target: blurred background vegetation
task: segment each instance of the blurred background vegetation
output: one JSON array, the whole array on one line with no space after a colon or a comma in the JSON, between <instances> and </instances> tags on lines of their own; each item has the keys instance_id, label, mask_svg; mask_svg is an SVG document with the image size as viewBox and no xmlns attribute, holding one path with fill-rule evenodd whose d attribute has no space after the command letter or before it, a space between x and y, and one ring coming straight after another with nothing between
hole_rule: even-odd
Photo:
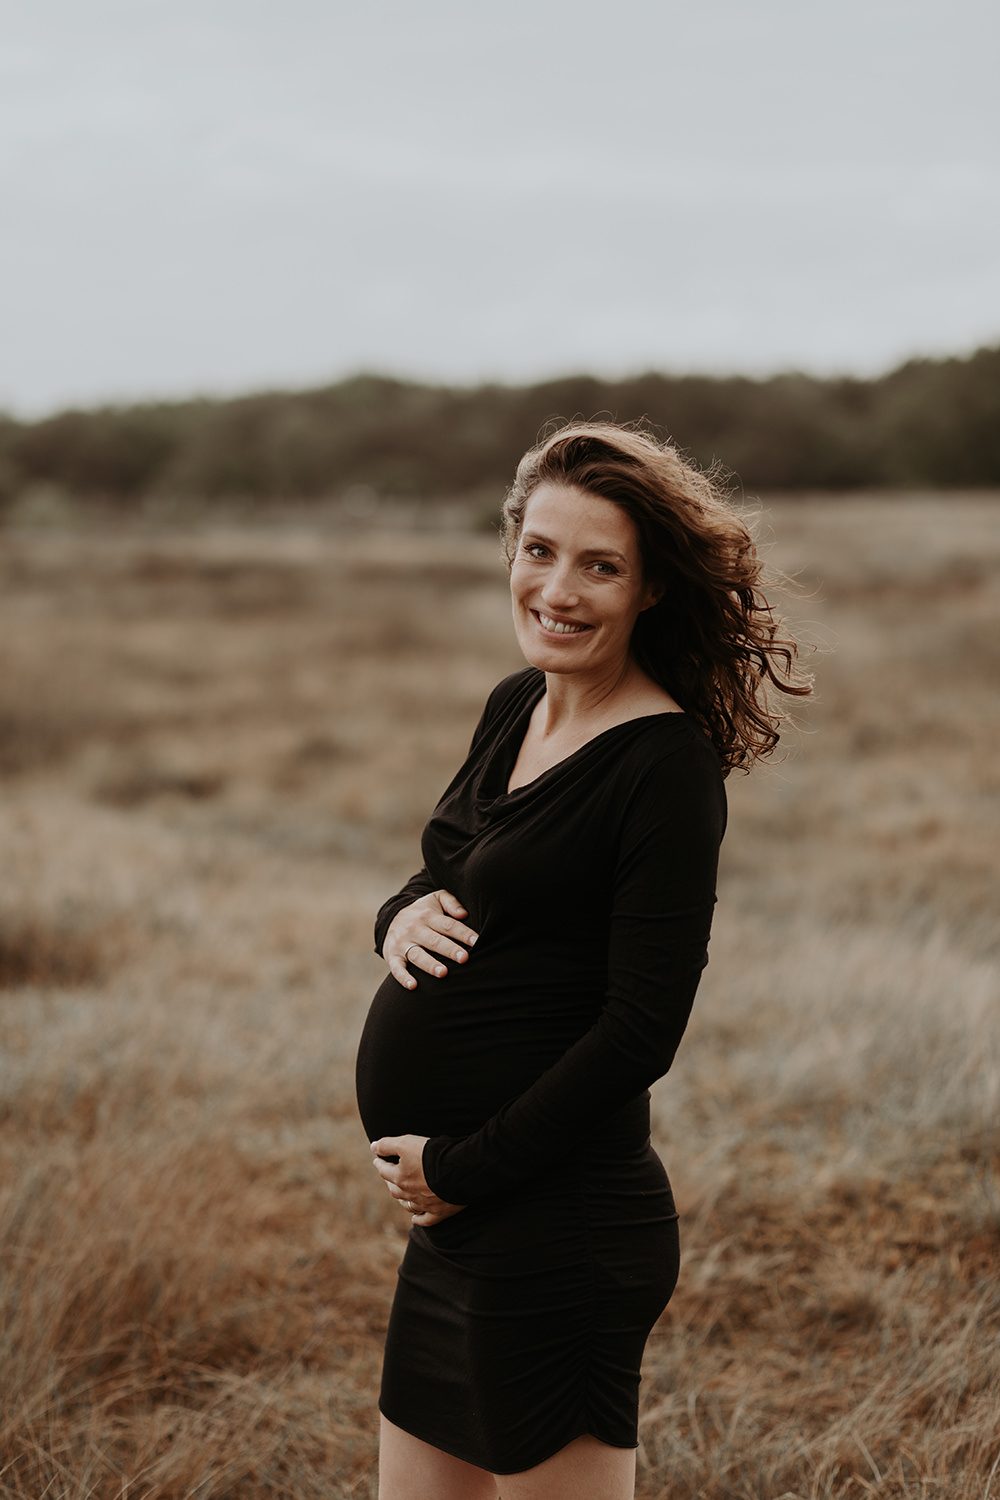
<instances>
[{"instance_id":1,"label":"blurred background vegetation","mask_svg":"<svg viewBox=\"0 0 1000 1500\"><path fill-rule=\"evenodd\" d=\"M448 498L495 515L497 492L508 483L518 457L538 437L540 421L607 414L619 421L647 420L676 439L702 465L721 462L745 488L759 490L982 486L1000 484L1000 350L998 345L962 358L914 360L879 378L826 378L793 372L765 379L647 374L615 381L580 375L523 388L490 383L473 388L425 385L367 373L315 390L66 411L31 422L0 415L0 507L10 518L54 515L76 503L157 514L209 502L259 507L334 500L365 514L384 499L414 503Z\"/></svg>"}]
</instances>

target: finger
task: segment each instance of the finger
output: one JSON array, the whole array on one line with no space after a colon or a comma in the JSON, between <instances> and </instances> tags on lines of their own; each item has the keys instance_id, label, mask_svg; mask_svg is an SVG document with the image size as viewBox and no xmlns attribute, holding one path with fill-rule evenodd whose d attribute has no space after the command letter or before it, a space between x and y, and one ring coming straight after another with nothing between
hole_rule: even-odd
<instances>
[{"instance_id":1,"label":"finger","mask_svg":"<svg viewBox=\"0 0 1000 1500\"><path fill-rule=\"evenodd\" d=\"M462 1210L456 1206L450 1206L440 1210L432 1208L418 1214L413 1214L413 1223L420 1227L429 1228L446 1220Z\"/></svg>"},{"instance_id":2,"label":"finger","mask_svg":"<svg viewBox=\"0 0 1000 1500\"><path fill-rule=\"evenodd\" d=\"M433 928L423 927L397 957L407 973L416 967L435 977L444 978L448 971L440 959L445 958L462 964L468 960L467 950L459 946Z\"/></svg>"},{"instance_id":3,"label":"finger","mask_svg":"<svg viewBox=\"0 0 1000 1500\"><path fill-rule=\"evenodd\" d=\"M465 918L468 914L466 909L460 901L452 893L440 888L435 894L443 910L453 917L460 918Z\"/></svg>"},{"instance_id":4,"label":"finger","mask_svg":"<svg viewBox=\"0 0 1000 1500\"><path fill-rule=\"evenodd\" d=\"M457 962L465 962L468 957L468 948L474 946L477 935L468 927L442 914L437 916L429 916L421 926L412 932L411 943L417 944L430 954L436 954Z\"/></svg>"},{"instance_id":5,"label":"finger","mask_svg":"<svg viewBox=\"0 0 1000 1500\"><path fill-rule=\"evenodd\" d=\"M411 990L417 987L418 982L409 969L402 955L397 954L388 956L388 962L390 973L395 980L403 987ZM412 943L406 951L411 953L415 951Z\"/></svg>"},{"instance_id":6,"label":"finger","mask_svg":"<svg viewBox=\"0 0 1000 1500\"><path fill-rule=\"evenodd\" d=\"M411 965L417 963L424 967L429 963L431 973L436 962L434 955L464 963L468 957L468 949L475 945L478 935L472 929L439 911L429 911L419 921L414 917L391 933L383 951L389 965L395 955ZM422 964L419 958L417 950L423 948L425 957Z\"/></svg>"},{"instance_id":7,"label":"finger","mask_svg":"<svg viewBox=\"0 0 1000 1500\"><path fill-rule=\"evenodd\" d=\"M475 945L479 934L459 918L467 915L461 907L456 913L443 910L439 918L429 913L425 918L427 925L433 930L448 936L471 947Z\"/></svg>"},{"instance_id":8,"label":"finger","mask_svg":"<svg viewBox=\"0 0 1000 1500\"><path fill-rule=\"evenodd\" d=\"M398 1166L401 1143L398 1138L386 1137L370 1142L370 1149L373 1159L373 1164L385 1175L384 1169L390 1167L394 1169Z\"/></svg>"},{"instance_id":9,"label":"finger","mask_svg":"<svg viewBox=\"0 0 1000 1500\"><path fill-rule=\"evenodd\" d=\"M377 1140L369 1141L369 1150L374 1157L381 1157L383 1161L390 1161L395 1165L399 1159L399 1155L406 1143L402 1136L379 1136Z\"/></svg>"},{"instance_id":10,"label":"finger","mask_svg":"<svg viewBox=\"0 0 1000 1500\"><path fill-rule=\"evenodd\" d=\"M409 970L419 969L437 978L445 977L448 971L445 965L428 950L427 943L432 948L443 947L441 940L432 930L429 938L425 935L420 942L411 942L404 951L406 964ZM454 958L456 951L461 952L464 960L464 950L455 950L449 942L447 956Z\"/></svg>"}]
</instances>

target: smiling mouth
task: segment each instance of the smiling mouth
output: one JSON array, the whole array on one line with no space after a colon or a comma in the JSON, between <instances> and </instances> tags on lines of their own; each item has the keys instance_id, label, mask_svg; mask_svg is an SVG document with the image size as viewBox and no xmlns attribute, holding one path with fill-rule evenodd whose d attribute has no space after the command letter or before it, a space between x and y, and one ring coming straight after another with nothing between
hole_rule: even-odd
<instances>
[{"instance_id":1,"label":"smiling mouth","mask_svg":"<svg viewBox=\"0 0 1000 1500\"><path fill-rule=\"evenodd\" d=\"M540 611L536 610L532 612L546 631L550 633L561 634L577 634L591 629L589 625L556 620Z\"/></svg>"}]
</instances>

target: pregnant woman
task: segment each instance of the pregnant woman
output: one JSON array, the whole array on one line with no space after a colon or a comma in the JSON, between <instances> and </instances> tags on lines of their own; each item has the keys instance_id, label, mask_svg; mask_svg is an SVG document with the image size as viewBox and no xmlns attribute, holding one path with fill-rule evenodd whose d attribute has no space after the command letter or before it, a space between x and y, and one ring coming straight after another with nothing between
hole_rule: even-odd
<instances>
[{"instance_id":1,"label":"pregnant woman","mask_svg":"<svg viewBox=\"0 0 1000 1500\"><path fill-rule=\"evenodd\" d=\"M677 1217L665 1171L650 1144L648 1086L670 1068L706 961L719 846L725 823L724 775L773 749L782 715L767 699L768 687L801 696L810 688L795 666L795 650L761 591L761 565L748 529L708 476L645 434L600 423L564 427L523 458L503 511L515 630L529 668L503 681L490 696L467 757L423 831L424 868L380 910L375 937L390 970L370 1009L358 1056L358 1098L377 1170L412 1224L387 1334L381 1397L380 1500L589 1500L628 1500L633 1494L640 1364L646 1337L673 1292L678 1266Z\"/></svg>"}]
</instances>

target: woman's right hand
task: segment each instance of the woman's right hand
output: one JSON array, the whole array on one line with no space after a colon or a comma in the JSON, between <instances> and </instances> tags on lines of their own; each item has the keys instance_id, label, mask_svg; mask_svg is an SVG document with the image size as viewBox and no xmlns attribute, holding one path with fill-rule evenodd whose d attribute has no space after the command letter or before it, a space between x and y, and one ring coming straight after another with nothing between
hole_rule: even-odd
<instances>
[{"instance_id":1,"label":"woman's right hand","mask_svg":"<svg viewBox=\"0 0 1000 1500\"><path fill-rule=\"evenodd\" d=\"M477 941L478 934L462 921L468 914L456 897L442 889L420 898L396 914L387 931L383 946L383 955L394 978L405 988L414 989L417 983L409 968L419 968L433 977L444 978L449 970L439 961L440 956L461 964L468 960L468 951Z\"/></svg>"}]
</instances>

